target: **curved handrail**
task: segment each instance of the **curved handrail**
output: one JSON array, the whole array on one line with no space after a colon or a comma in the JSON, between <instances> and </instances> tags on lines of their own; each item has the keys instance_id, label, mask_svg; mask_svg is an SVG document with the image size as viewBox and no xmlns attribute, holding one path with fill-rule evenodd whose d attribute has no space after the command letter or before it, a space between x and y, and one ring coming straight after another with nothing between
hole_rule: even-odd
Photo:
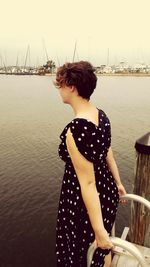
<instances>
[{"instance_id":1,"label":"curved handrail","mask_svg":"<svg viewBox=\"0 0 150 267\"><path fill-rule=\"evenodd\" d=\"M97 247L96 243L96 239L89 247L87 253L87 267L90 267L91 265L94 252L95 251Z\"/></svg>"},{"instance_id":2,"label":"curved handrail","mask_svg":"<svg viewBox=\"0 0 150 267\"><path fill-rule=\"evenodd\" d=\"M125 240L123 240L120 238L114 237L110 237L110 239L113 244L114 245L120 247L124 249L134 256L138 261L140 263L141 267L146 267L148 266L144 258L140 252L136 247L136 246L129 242ZM96 241L94 241L91 245L88 250L87 257L87 267L90 267L91 265L92 260L95 249L97 248Z\"/></svg>"},{"instance_id":3,"label":"curved handrail","mask_svg":"<svg viewBox=\"0 0 150 267\"><path fill-rule=\"evenodd\" d=\"M147 262L146 262L144 257L136 246L129 242L125 240L123 240L120 238L114 237L110 237L111 241L115 247L116 246L117 246L122 248L126 250L127 251L136 258L141 265L141 267L146 267L148 266Z\"/></svg>"},{"instance_id":4,"label":"curved handrail","mask_svg":"<svg viewBox=\"0 0 150 267\"><path fill-rule=\"evenodd\" d=\"M144 205L150 210L150 202L144 198L135 194L127 194L123 196L122 195L121 199L129 200L133 200L140 203Z\"/></svg>"},{"instance_id":5,"label":"curved handrail","mask_svg":"<svg viewBox=\"0 0 150 267\"><path fill-rule=\"evenodd\" d=\"M131 243L127 241L117 237L110 237L111 241L112 241L113 245L120 247L121 247L126 250L131 254L138 260L141 265L141 267L147 267L147 264L144 258L140 252L136 247L136 246ZM120 198L127 200L132 200L140 203L147 207L150 211L150 202L144 198L135 194L127 194L123 196ZM91 265L92 260L95 249L97 248L96 241L94 241L90 246L87 253L87 267L90 267Z\"/></svg>"}]
</instances>

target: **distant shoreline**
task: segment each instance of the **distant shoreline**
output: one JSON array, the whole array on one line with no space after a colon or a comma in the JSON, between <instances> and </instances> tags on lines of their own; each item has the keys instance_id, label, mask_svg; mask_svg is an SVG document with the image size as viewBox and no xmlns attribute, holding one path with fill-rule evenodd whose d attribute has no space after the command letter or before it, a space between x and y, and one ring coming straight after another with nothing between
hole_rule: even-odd
<instances>
[{"instance_id":1,"label":"distant shoreline","mask_svg":"<svg viewBox=\"0 0 150 267\"><path fill-rule=\"evenodd\" d=\"M128 77L150 77L150 73L96 73L96 76L110 76L114 77L112 76ZM43 75L33 74L26 74L25 76L31 76L31 75L33 76L37 75L35 76L53 76L57 75L55 73L51 74L49 73L47 73ZM24 74L20 74L6 73L0 73L0 75L8 75L23 76L25 75Z\"/></svg>"},{"instance_id":2,"label":"distant shoreline","mask_svg":"<svg viewBox=\"0 0 150 267\"><path fill-rule=\"evenodd\" d=\"M100 76L129 76L144 77L150 77L150 73L145 74L147 73L103 73L101 74L99 73L95 75Z\"/></svg>"},{"instance_id":3,"label":"distant shoreline","mask_svg":"<svg viewBox=\"0 0 150 267\"><path fill-rule=\"evenodd\" d=\"M121 76L125 77L128 76L143 77L150 77L150 73L145 74L147 73L96 73L97 76ZM45 74L45 76L54 76L57 74L53 73L55 74Z\"/></svg>"}]
</instances>

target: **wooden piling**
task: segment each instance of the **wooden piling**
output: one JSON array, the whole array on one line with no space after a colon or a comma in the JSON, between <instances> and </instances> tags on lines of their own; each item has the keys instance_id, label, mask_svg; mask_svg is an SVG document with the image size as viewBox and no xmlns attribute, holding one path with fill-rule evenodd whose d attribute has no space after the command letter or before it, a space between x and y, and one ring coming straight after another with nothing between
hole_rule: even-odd
<instances>
[{"instance_id":1,"label":"wooden piling","mask_svg":"<svg viewBox=\"0 0 150 267\"><path fill-rule=\"evenodd\" d=\"M149 132L136 141L135 145L136 153L136 157L135 176L133 193L141 196L145 198L150 201L150 132ZM131 221L129 238L131 242L144 246L149 247L150 249L150 214L146 208L142 205L138 203L132 202L131 207Z\"/></svg>"}]
</instances>

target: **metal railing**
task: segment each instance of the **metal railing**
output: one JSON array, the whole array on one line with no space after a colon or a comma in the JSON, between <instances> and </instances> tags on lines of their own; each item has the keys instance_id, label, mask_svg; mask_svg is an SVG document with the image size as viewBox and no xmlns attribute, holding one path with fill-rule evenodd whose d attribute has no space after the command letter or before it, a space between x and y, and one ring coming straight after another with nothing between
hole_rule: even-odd
<instances>
[{"instance_id":1,"label":"metal railing","mask_svg":"<svg viewBox=\"0 0 150 267\"><path fill-rule=\"evenodd\" d=\"M120 198L127 200L132 200L138 202L142 204L148 208L150 211L150 202L144 198L140 196L133 194L127 194L122 197Z\"/></svg>"},{"instance_id":2,"label":"metal railing","mask_svg":"<svg viewBox=\"0 0 150 267\"><path fill-rule=\"evenodd\" d=\"M129 252L130 254L136 258L141 266L142 267L146 267L148 266L146 262L144 257L136 246L129 242L120 238L116 237L112 236L114 237L110 237L111 241L115 247L116 246L117 246L122 248ZM150 202L142 197L134 194L126 194L126 195L122 197L122 199L129 200L133 200L142 204L148 208L150 211ZM93 255L97 247L96 242L97 241L94 241L89 248L87 254L87 267L90 267L92 261Z\"/></svg>"}]
</instances>

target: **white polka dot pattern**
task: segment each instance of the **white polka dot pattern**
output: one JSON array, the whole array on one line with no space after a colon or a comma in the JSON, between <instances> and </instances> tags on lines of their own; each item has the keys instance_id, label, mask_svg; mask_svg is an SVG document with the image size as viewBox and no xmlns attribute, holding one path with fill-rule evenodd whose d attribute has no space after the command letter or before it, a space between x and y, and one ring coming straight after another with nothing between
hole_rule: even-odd
<instances>
[{"instance_id":1,"label":"white polka dot pattern","mask_svg":"<svg viewBox=\"0 0 150 267\"><path fill-rule=\"evenodd\" d=\"M84 267L87 265L86 258L88 248L95 238L93 230L82 197L79 183L66 146L66 134L69 127L71 131L78 149L83 156L94 164L94 167L97 189L101 204L103 219L106 230L110 233L115 218L119 199L118 195L118 191L111 173L107 166L106 159L111 140L111 132L109 119L101 109L99 112L99 126L97 126L91 122L85 119L79 119L77 118L71 121L65 128L60 136L61 142L58 150L60 158L66 162L65 170L62 185L58 213L56 232L56 245L57 267ZM104 256L109 253L109 250L103 250L98 247L94 254L91 266L93 267L98 266L104 266Z\"/></svg>"}]
</instances>

